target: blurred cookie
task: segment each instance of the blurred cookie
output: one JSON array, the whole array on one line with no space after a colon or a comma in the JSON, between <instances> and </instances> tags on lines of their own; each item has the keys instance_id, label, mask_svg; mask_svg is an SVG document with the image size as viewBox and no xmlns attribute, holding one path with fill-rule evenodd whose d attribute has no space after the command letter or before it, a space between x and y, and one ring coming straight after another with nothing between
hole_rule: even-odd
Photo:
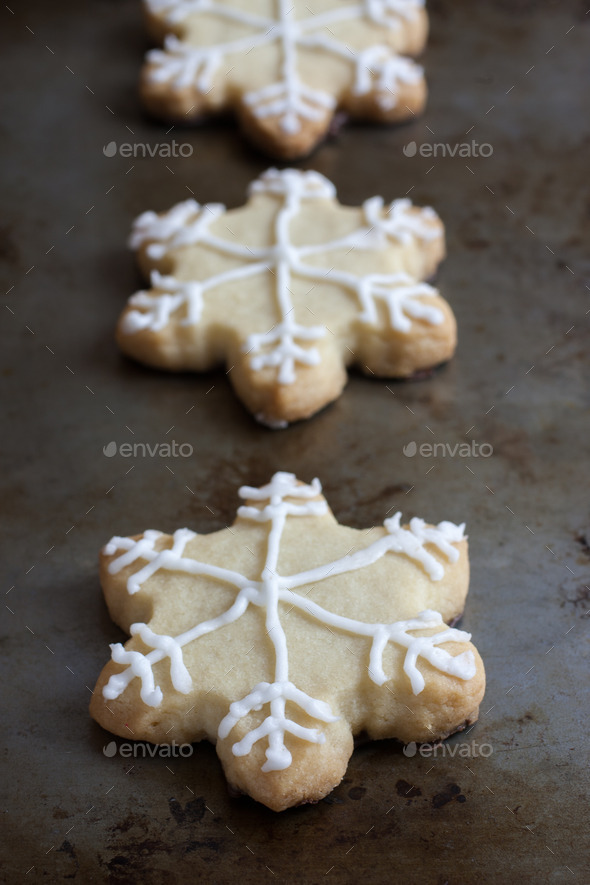
<instances>
[{"instance_id":1,"label":"blurred cookie","mask_svg":"<svg viewBox=\"0 0 590 885\"><path fill-rule=\"evenodd\" d=\"M120 349L143 363L166 369L203 371L224 363L237 394L257 419L274 427L308 417L339 396L347 380L346 367L354 365L373 377L407 377L450 359L456 346L456 322L448 303L425 280L433 274L444 254L444 227L433 209L415 207L405 198L386 205L381 197L372 197L357 208L338 204L334 186L318 172L270 169L250 185L247 205L228 211L221 205L185 201L162 215L146 211L135 221L130 243L152 288L132 295L116 329Z\"/></svg>"},{"instance_id":2,"label":"blurred cookie","mask_svg":"<svg viewBox=\"0 0 590 885\"><path fill-rule=\"evenodd\" d=\"M223 3L212 0L144 0L149 30L164 47L148 52L141 80L141 96L150 113L166 119L187 122L232 109L238 116L244 133L264 151L286 160L308 154L325 136L338 107L354 118L393 123L412 117L423 109L427 93L422 69L403 54L417 54L424 48L427 32L427 18L423 0L318 0L232 0Z\"/></svg>"}]
</instances>

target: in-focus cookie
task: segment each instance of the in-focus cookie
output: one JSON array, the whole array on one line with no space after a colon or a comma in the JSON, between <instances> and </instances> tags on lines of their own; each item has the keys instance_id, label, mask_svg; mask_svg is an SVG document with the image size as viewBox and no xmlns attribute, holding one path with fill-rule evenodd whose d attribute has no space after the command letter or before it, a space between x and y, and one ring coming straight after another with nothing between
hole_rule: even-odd
<instances>
[{"instance_id":1,"label":"in-focus cookie","mask_svg":"<svg viewBox=\"0 0 590 885\"><path fill-rule=\"evenodd\" d=\"M113 537L101 554L101 581L111 616L132 638L124 645L112 644L112 659L100 674L91 703L91 714L105 728L118 735L160 743L208 740L215 744L229 784L275 810L321 799L342 781L353 747L353 735L364 732L372 739L395 737L406 743L440 740L476 720L485 685L483 664L467 633L444 625L462 613L468 586L468 556L464 528L445 521L434 527L417 518L402 527L399 513L367 532L339 526L327 505L317 480L306 486L287 473L277 473L264 488L240 488L243 504L232 527L203 536L182 528L170 536L151 530L133 538Z\"/></svg>"},{"instance_id":2,"label":"in-focus cookie","mask_svg":"<svg viewBox=\"0 0 590 885\"><path fill-rule=\"evenodd\" d=\"M148 110L161 118L187 122L231 109L237 114L244 132L257 145L274 156L289 160L306 154L326 135L337 107L354 117L381 122L395 122L409 118L422 110L427 93L422 69L403 54L415 55L423 49L428 32L424 0L229 0L144 0L149 31L164 47L148 52L141 79L141 95Z\"/></svg>"},{"instance_id":3,"label":"in-focus cookie","mask_svg":"<svg viewBox=\"0 0 590 885\"><path fill-rule=\"evenodd\" d=\"M340 395L347 379L346 366L355 365L371 376L406 377L450 359L456 346L456 322L448 303L425 280L433 274L444 255L444 227L432 208L416 208L405 198L386 205L381 197L371 197L360 208L339 205L334 186L318 172L270 169L250 185L247 205L228 211L221 205L184 201L163 214L144 212L134 223L130 243L152 288L132 295L116 329L120 349L143 363L166 369L203 371L225 363L230 381L247 408L262 422L278 427L313 414Z\"/></svg>"}]
</instances>

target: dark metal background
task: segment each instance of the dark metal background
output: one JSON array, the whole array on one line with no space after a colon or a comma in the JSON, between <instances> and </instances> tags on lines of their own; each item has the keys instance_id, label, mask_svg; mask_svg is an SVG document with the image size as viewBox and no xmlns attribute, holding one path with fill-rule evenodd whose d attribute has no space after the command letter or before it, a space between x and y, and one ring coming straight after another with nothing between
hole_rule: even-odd
<instances>
[{"instance_id":1,"label":"dark metal background","mask_svg":"<svg viewBox=\"0 0 590 885\"><path fill-rule=\"evenodd\" d=\"M432 35L425 59L431 91L426 117L400 129L349 127L302 165L330 176L344 202L356 203L375 193L433 204L447 225L449 257L438 279L459 320L460 345L454 362L427 381L388 384L354 376L340 401L310 421L275 434L255 425L234 398L222 372L205 377L164 375L123 360L112 343L116 316L139 281L124 244L132 217L145 208L164 209L193 192L198 200L241 204L249 181L269 164L242 143L231 124L171 132L142 118L136 99L136 79L145 45L138 2L14 2L0 10L4 39L3 150L2 269L7 293L2 311L3 470L2 743L2 881L165 883L191 881L380 882L590 882L588 839L588 629L590 622L589 377L590 241L590 17L587 0L558 3L518 0L431 2ZM339 521L360 527L380 522L392 507L431 519L467 520L471 541L472 585L464 620L487 664L488 686L480 721L470 734L450 741L492 745L490 757L405 758L396 742L371 743L355 751L345 781L320 804L277 815L247 800L230 799L213 748L200 744L188 760L105 758L101 749L110 738L87 715L89 692L119 633L107 616L97 581L96 552L112 533L130 534L147 528L213 530L233 519L239 484L263 482L275 468L292 470L307 481L318 474ZM162 143L172 139L194 145L193 160L106 158L101 149L108 141ZM107 442L173 440L194 445L192 459L104 457ZM401 148L410 141L453 144L473 140L494 146L491 158L405 158ZM467 440L494 445L492 458L403 457L408 441L451 443Z\"/></svg>"}]
</instances>

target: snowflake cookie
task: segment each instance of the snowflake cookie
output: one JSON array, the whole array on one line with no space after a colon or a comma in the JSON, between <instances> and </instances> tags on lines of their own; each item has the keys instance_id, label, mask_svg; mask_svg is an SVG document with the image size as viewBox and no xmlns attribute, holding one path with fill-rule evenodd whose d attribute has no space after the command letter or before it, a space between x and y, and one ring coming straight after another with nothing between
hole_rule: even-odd
<instances>
[{"instance_id":1,"label":"snowflake cookie","mask_svg":"<svg viewBox=\"0 0 590 885\"><path fill-rule=\"evenodd\" d=\"M170 536L151 529L136 537L113 537L101 553L101 581L112 618L132 639L111 645L112 659L101 673L91 703L91 714L102 726L118 735L160 743L208 740L215 744L230 785L277 811L322 798L341 782L353 749L353 735L363 732L373 739L394 737L405 742L429 742L441 739L476 720L485 685L483 664L467 633L445 625L462 613L468 585L468 555L464 527L445 521L434 527L415 517L404 527L399 513L366 532L338 525L325 500L318 479L306 486L289 473L278 473L262 488L243 487L238 492L244 502L232 527L203 536L182 528Z\"/></svg>"},{"instance_id":2,"label":"snowflake cookie","mask_svg":"<svg viewBox=\"0 0 590 885\"><path fill-rule=\"evenodd\" d=\"M416 208L405 198L385 206L382 197L371 197L358 208L339 205L334 186L318 172L270 169L250 185L248 202L241 208L227 211L223 205L184 201L161 215L146 211L135 220L130 243L152 288L133 294L119 322L117 338L122 351L144 363L173 370L207 370L225 361L230 381L248 409L262 422L273 426L308 417L339 396L347 380L346 366L355 365L372 376L405 377L450 359L456 344L456 323L448 303L424 280L432 275L444 254L444 229L432 208Z\"/></svg>"},{"instance_id":3,"label":"snowflake cookie","mask_svg":"<svg viewBox=\"0 0 590 885\"><path fill-rule=\"evenodd\" d=\"M223 0L144 0L149 30L164 47L148 52L141 80L141 95L148 110L160 117L188 122L229 109L235 110L246 134L263 149L285 160L307 154L325 136L337 107L354 117L384 122L403 121L423 109L427 93L422 68L400 53L415 55L423 49L428 31L424 0Z\"/></svg>"}]
</instances>

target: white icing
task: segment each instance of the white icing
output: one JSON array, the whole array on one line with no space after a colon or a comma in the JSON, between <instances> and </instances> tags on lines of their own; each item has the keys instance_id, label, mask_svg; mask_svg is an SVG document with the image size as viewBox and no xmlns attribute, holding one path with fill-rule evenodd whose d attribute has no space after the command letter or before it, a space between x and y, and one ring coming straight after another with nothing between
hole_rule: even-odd
<instances>
[{"instance_id":1,"label":"white icing","mask_svg":"<svg viewBox=\"0 0 590 885\"><path fill-rule=\"evenodd\" d=\"M249 38L242 38L217 46L196 48L184 43L172 34L167 35L164 42L164 49L154 49L147 52L146 58L150 65L148 76L155 83L168 83L174 91L179 91L193 87L202 94L209 92L214 86L214 75L226 56L244 51L250 51L257 46L263 45L273 40L272 27L271 30Z\"/></svg>"},{"instance_id":2,"label":"white icing","mask_svg":"<svg viewBox=\"0 0 590 885\"><path fill-rule=\"evenodd\" d=\"M391 537L395 539L397 546L393 549L421 563L435 582L443 578L444 572L442 564L437 560L424 548L424 544L430 544L434 546L452 563L459 560L459 552L454 545L465 539L465 524L457 525L450 522L444 521L435 526L428 526L423 519L415 517L410 521L409 530L405 529L401 526L401 512L397 512L394 516L385 520L384 525Z\"/></svg>"},{"instance_id":3,"label":"white icing","mask_svg":"<svg viewBox=\"0 0 590 885\"><path fill-rule=\"evenodd\" d=\"M123 665L128 665L122 673L113 675L103 690L104 699L111 700L116 699L125 689L132 678L139 677L141 681L140 698L146 705L156 707L161 704L163 696L161 688L155 685L152 663L148 656L136 651L126 651L121 643L110 645L113 662Z\"/></svg>"},{"instance_id":4,"label":"white icing","mask_svg":"<svg viewBox=\"0 0 590 885\"><path fill-rule=\"evenodd\" d=\"M164 15L164 20L172 24L179 23L194 13L214 11L218 15L243 24L248 24L254 27L267 27L272 26L273 20L241 10L234 10L213 0L144 0L151 13ZM410 0L411 3L417 0Z\"/></svg>"},{"instance_id":5,"label":"white icing","mask_svg":"<svg viewBox=\"0 0 590 885\"><path fill-rule=\"evenodd\" d=\"M426 207L417 210L409 199L404 198L393 201L387 209L384 208L384 201L379 195L365 201L363 205L363 212L373 235L377 236L379 243L385 245L387 238L394 238L406 246L416 240L428 243L441 238L441 232L436 222L438 217L431 207Z\"/></svg>"},{"instance_id":6,"label":"white icing","mask_svg":"<svg viewBox=\"0 0 590 885\"><path fill-rule=\"evenodd\" d=\"M284 429L289 426L287 420L277 419L273 419L268 417L264 413L260 412L255 415L256 420L260 423L269 428L275 430Z\"/></svg>"},{"instance_id":7,"label":"white icing","mask_svg":"<svg viewBox=\"0 0 590 885\"><path fill-rule=\"evenodd\" d=\"M322 487L320 481L316 478L308 485L298 482L294 474L280 471L274 474L269 483L261 487L243 486L238 490L239 497L245 500L262 501L270 500L274 498L278 500L286 497L308 499L316 498L322 494ZM323 502L326 509L328 504Z\"/></svg>"},{"instance_id":8,"label":"white icing","mask_svg":"<svg viewBox=\"0 0 590 885\"><path fill-rule=\"evenodd\" d=\"M425 6L425 0L365 0L366 13L375 23L390 26L394 26L399 23L400 18L408 21L414 21L417 17L418 11Z\"/></svg>"},{"instance_id":9,"label":"white icing","mask_svg":"<svg viewBox=\"0 0 590 885\"><path fill-rule=\"evenodd\" d=\"M282 575L278 569L282 538L287 518L321 517L329 512L317 478L309 485L299 484L293 474L278 472L263 488L241 487L239 494L247 503L237 509L240 519L269 524L266 556L259 580L251 580L236 572L186 557L184 548L196 535L185 528L174 533L171 548L156 549L163 536L150 529L138 540L115 537L103 548L108 557L121 552L107 567L112 575L140 561L147 564L127 578L127 592L136 593L157 570L209 576L238 590L234 604L217 617L198 624L178 636L157 635L145 624L133 624L130 632L152 650L145 655L136 650L128 651L121 644L111 645L113 660L126 668L111 676L102 693L106 699L116 699L136 676L141 680L140 697L148 706L160 706L163 691L155 682L153 665L168 657L174 690L188 694L193 682L182 658L182 647L239 619L251 603L265 610L265 630L273 645L275 661L273 681L256 684L246 696L231 703L227 714L219 724L219 739L227 739L234 727L254 710L270 708L264 720L231 747L235 756L247 755L256 742L267 737L265 772L284 769L291 764L291 755L285 744L285 733L312 743L324 743L323 732L301 726L286 713L286 702L295 704L315 720L328 723L338 719L326 702L304 693L290 681L287 639L280 618L280 603L286 603L312 619L335 629L372 640L367 667L371 681L380 686L393 677L384 673L383 653L390 642L406 649L403 668L415 695L423 690L426 682L416 663L422 657L440 672L468 681L476 674L474 655L469 649L455 656L438 646L444 641L468 642L471 634L449 627L427 637L411 636L413 631L444 626L440 613L428 610L411 619L388 624L364 622L328 611L309 598L294 592L297 587L315 585L329 577L366 568L388 553L406 556L425 569L433 581L443 578L444 564L424 545L429 545L450 562L456 562L460 554L455 545L464 539L464 526L442 521L438 526L427 526L422 519L412 519L408 528L401 527L401 513L384 521L387 534L362 550L310 570L292 575Z\"/></svg>"},{"instance_id":10,"label":"white icing","mask_svg":"<svg viewBox=\"0 0 590 885\"><path fill-rule=\"evenodd\" d=\"M443 649L435 648L439 643L447 641L468 642L472 635L453 627L429 637L414 637L408 635L408 631L434 627L445 626L440 613L430 610L419 613L415 618L390 624L369 624L332 613L304 597L287 590L281 595L283 600L325 624L356 635L373 637L368 668L370 679L378 685L383 685L389 678L383 671L382 655L388 642L393 642L408 649L403 668L410 681L413 693L417 696L425 687L424 678L416 666L418 657L424 657L438 670L465 680L472 679L476 672L474 654L469 650L454 657Z\"/></svg>"},{"instance_id":11,"label":"white icing","mask_svg":"<svg viewBox=\"0 0 590 885\"><path fill-rule=\"evenodd\" d=\"M410 60L399 56L386 46L388 32L399 28L402 22L414 20L425 0L370 0L317 13L306 7L308 17L296 17L291 0L275 0L275 17L257 15L214 0L147 0L150 11L163 17L171 26L201 13L252 28L252 34L222 43L196 47L184 42L173 34L167 35L163 50L152 50L146 55L149 63L148 76L153 82L168 83L174 91L192 88L203 95L215 87L215 74L230 55L243 52L248 54L262 45L278 42L280 49L280 67L278 79L244 95L244 102L260 120L270 116L279 116L279 125L286 134L293 135L300 130L302 120L320 121L337 106L335 97L303 82L298 73L298 52L306 49L344 60L351 68L351 87L354 94L365 95L376 88L379 103L386 111L397 103L396 90L400 84L414 84L423 77L423 69ZM357 22L368 21L385 30L381 42L363 49L356 49L336 38L330 28L341 22Z\"/></svg>"},{"instance_id":12,"label":"white icing","mask_svg":"<svg viewBox=\"0 0 590 885\"><path fill-rule=\"evenodd\" d=\"M359 53L357 58L355 82L353 88L353 94L364 95L371 91L376 90L378 103L386 112L398 104L396 90L400 84L416 85L423 78L423 69L411 60L396 54L387 46L373 46Z\"/></svg>"},{"instance_id":13,"label":"white icing","mask_svg":"<svg viewBox=\"0 0 590 885\"><path fill-rule=\"evenodd\" d=\"M220 723L218 733L221 739L228 737L233 727L253 710L257 710L270 703L270 713L258 727L252 730L240 741L233 745L232 752L237 756L247 755L255 743L268 735L267 762L261 767L263 772L282 770L290 766L293 758L284 743L284 733L290 733L308 742L321 744L325 742L325 736L319 730L304 727L286 717L285 712L286 700L295 703L309 715L323 722L336 722L339 717L333 715L328 703L313 698L298 689L290 682L259 683L244 699L231 703L229 712Z\"/></svg>"},{"instance_id":14,"label":"white icing","mask_svg":"<svg viewBox=\"0 0 590 885\"><path fill-rule=\"evenodd\" d=\"M401 512L383 522L388 534L374 542L369 547L330 563L288 578L286 584L290 589L307 584L313 584L330 576L365 568L375 562L389 551L403 554L421 564L434 582L444 577L444 567L424 547L425 543L433 544L451 562L455 562L459 554L452 544L458 543L464 539L464 524L458 526L445 521L436 526L425 526L424 521L415 518L411 520L409 530L400 526Z\"/></svg>"},{"instance_id":15,"label":"white icing","mask_svg":"<svg viewBox=\"0 0 590 885\"><path fill-rule=\"evenodd\" d=\"M240 589L248 588L249 582L241 574L226 569L200 563L193 559L183 556L185 545L197 535L191 530L185 528L174 531L172 548L157 551L154 544L162 537L162 533L154 530L147 530L138 542L128 538L113 537L103 549L104 555L111 556L119 550L127 551L108 565L109 574L116 574L138 559L146 560L150 565L129 577L126 585L128 593L132 595L140 590L143 583L157 571L161 569L186 572L195 575L206 575L231 584Z\"/></svg>"},{"instance_id":16,"label":"white icing","mask_svg":"<svg viewBox=\"0 0 590 885\"><path fill-rule=\"evenodd\" d=\"M270 168L261 174L259 178L251 182L248 189L248 194L276 194L288 199L296 189L299 200L316 199L336 199L336 189L332 182L323 175L313 170L282 169Z\"/></svg>"},{"instance_id":17,"label":"white icing","mask_svg":"<svg viewBox=\"0 0 590 885\"><path fill-rule=\"evenodd\" d=\"M225 211L225 206L218 204L207 204L201 207L195 200L191 199L177 204L167 212L159 215L152 211L144 212L134 221L128 243L130 249L137 250L147 243L147 256L159 261L169 250L199 242L211 222Z\"/></svg>"},{"instance_id":18,"label":"white icing","mask_svg":"<svg viewBox=\"0 0 590 885\"><path fill-rule=\"evenodd\" d=\"M319 353L315 348L302 348L293 340L297 337L301 340L315 340L325 335L325 329L321 327L305 327L299 325L287 318L267 333L254 333L247 338L243 348L246 353L254 353L251 362L251 367L255 370L259 370L265 367L279 367L278 380L279 384L290 384L296 380L295 362L311 366L318 365L321 361ZM276 343L276 348L262 353L263 348Z\"/></svg>"},{"instance_id":19,"label":"white icing","mask_svg":"<svg viewBox=\"0 0 590 885\"><path fill-rule=\"evenodd\" d=\"M240 262L237 266L201 281L181 282L152 271L152 287L160 292L140 291L129 300L133 310L125 313L121 328L128 335L143 330L160 331L175 317L183 326L195 325L201 320L206 293L225 283L261 274L272 274L278 317L271 329L249 334L243 345L243 352L250 354L250 366L255 371L276 367L279 384L291 384L297 379L296 365L315 366L321 361L319 349L309 345L326 336L326 327L306 325L297 320L291 293L293 277L334 284L356 298L360 306L359 319L364 323L380 325L377 301L385 302L390 328L408 334L415 318L435 326L445 319L440 309L424 301L438 295L435 289L402 273L383 275L370 274L363 277L331 267L323 267L306 263L305 258L339 251L345 255L352 250L379 250L387 248L392 240L404 245L429 243L443 236L432 208L415 209L408 199L396 200L386 209L381 197L370 198L362 206L365 223L345 237L319 244L296 246L291 242L290 226L306 201L335 200L336 192L332 183L318 172L270 169L250 185L249 195L271 195L281 201L274 222L274 242L265 248L253 248L212 234L209 227L225 210L219 203L201 206L193 200L183 202L162 215L146 211L135 221L130 240L131 247L137 249L147 244L147 255L159 261L169 250L197 244Z\"/></svg>"},{"instance_id":20,"label":"white icing","mask_svg":"<svg viewBox=\"0 0 590 885\"><path fill-rule=\"evenodd\" d=\"M438 291L426 283L418 283L406 274L400 273L391 275L373 275L365 278L359 286L358 294L363 309L359 317L360 321L373 325L379 325L379 319L376 302L380 300L384 301L388 309L390 327L404 333L408 333L412 325L410 318L421 319L432 325L440 325L444 320L444 313L438 308L424 303L420 298L438 296Z\"/></svg>"},{"instance_id":21,"label":"white icing","mask_svg":"<svg viewBox=\"0 0 590 885\"><path fill-rule=\"evenodd\" d=\"M203 307L203 286L196 281L181 282L170 276L163 276L156 271L151 271L150 281L153 288L150 292L146 291L137 292L127 302L133 309L125 314L121 323L121 330L128 335L146 329L156 332L165 328L170 322L173 315L181 308L185 307L185 315L180 321L180 325L196 325L200 320ZM158 295L153 294L154 289L166 291Z\"/></svg>"},{"instance_id":22,"label":"white icing","mask_svg":"<svg viewBox=\"0 0 590 885\"><path fill-rule=\"evenodd\" d=\"M183 661L181 648L173 636L155 634L146 624L138 623L130 625L130 636L138 635L147 646L161 651L163 655L170 658L170 670L173 687L178 691L184 694L188 694L192 687L192 679Z\"/></svg>"},{"instance_id":23,"label":"white icing","mask_svg":"<svg viewBox=\"0 0 590 885\"><path fill-rule=\"evenodd\" d=\"M217 6L216 13L222 15L232 13L230 17L243 23L249 23L257 26L269 20L241 10L230 10L211 0L145 0L145 4L151 13L164 16L166 22L177 23L184 20L194 13L209 11ZM378 24L393 27L399 24L400 19L411 21L415 20L418 10L424 7L425 0L364 0L364 10L366 17ZM348 10L342 10L345 14L339 18L348 18L352 13ZM362 9L360 4L353 9L358 14ZM333 13L329 20L331 24L335 19Z\"/></svg>"}]
</instances>

